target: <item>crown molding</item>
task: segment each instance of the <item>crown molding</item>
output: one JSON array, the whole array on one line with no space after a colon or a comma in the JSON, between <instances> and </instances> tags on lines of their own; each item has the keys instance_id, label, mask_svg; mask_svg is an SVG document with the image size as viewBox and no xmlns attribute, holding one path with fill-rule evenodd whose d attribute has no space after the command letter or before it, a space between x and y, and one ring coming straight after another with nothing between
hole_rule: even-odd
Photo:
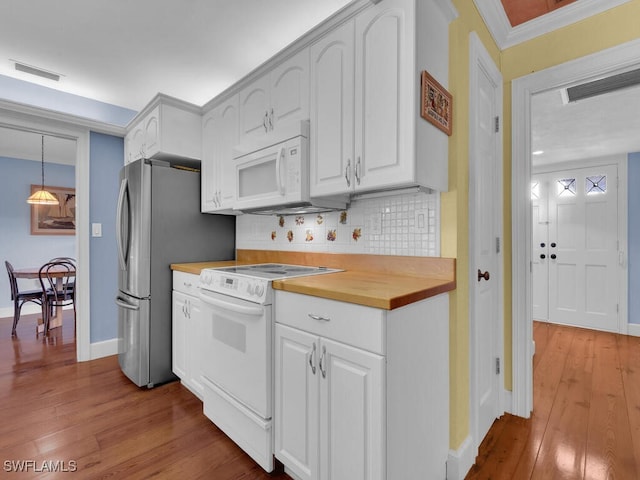
<instances>
[{"instance_id":1,"label":"crown molding","mask_svg":"<svg viewBox=\"0 0 640 480\"><path fill-rule=\"evenodd\" d=\"M511 26L500 0L473 0L476 6L500 50L508 48L540 36L629 2L633 0L580 0L524 23L515 27Z\"/></svg>"}]
</instances>

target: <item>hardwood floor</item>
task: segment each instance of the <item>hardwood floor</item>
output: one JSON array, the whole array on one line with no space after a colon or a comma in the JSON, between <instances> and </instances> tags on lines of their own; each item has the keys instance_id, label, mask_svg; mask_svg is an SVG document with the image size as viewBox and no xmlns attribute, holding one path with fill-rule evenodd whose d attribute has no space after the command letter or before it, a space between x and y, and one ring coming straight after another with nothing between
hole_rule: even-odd
<instances>
[{"instance_id":1,"label":"hardwood floor","mask_svg":"<svg viewBox=\"0 0 640 480\"><path fill-rule=\"evenodd\" d=\"M603 479L640 480L640 338L534 322L534 337L536 344L536 353L534 357L534 410L530 420L508 415L496 420L482 443L476 462L465 479L574 479L597 480Z\"/></svg>"},{"instance_id":2,"label":"hardwood floor","mask_svg":"<svg viewBox=\"0 0 640 480\"><path fill-rule=\"evenodd\" d=\"M290 479L280 471L268 475L203 415L201 402L176 381L150 390L137 388L120 372L116 356L76 364L73 317L66 315L62 328L53 329L48 336L35 334L36 316L26 315L21 318L15 339L10 337L11 319L0 319L0 478L65 478L92 479L112 478L141 479L206 479L225 480ZM12 471L21 468L23 473Z\"/></svg>"}]
</instances>

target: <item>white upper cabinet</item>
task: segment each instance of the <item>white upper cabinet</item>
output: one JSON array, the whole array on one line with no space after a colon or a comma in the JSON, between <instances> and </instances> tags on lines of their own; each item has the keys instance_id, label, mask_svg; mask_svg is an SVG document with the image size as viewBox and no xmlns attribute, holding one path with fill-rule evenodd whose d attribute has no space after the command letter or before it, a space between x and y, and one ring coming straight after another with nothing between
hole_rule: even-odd
<instances>
[{"instance_id":1,"label":"white upper cabinet","mask_svg":"<svg viewBox=\"0 0 640 480\"><path fill-rule=\"evenodd\" d=\"M311 91L310 112L310 159L311 165L310 176L311 180L310 190L312 196L332 195L346 192L352 189L352 182L354 163L354 21L350 21L326 35L310 47L310 87Z\"/></svg>"},{"instance_id":2,"label":"white upper cabinet","mask_svg":"<svg viewBox=\"0 0 640 480\"><path fill-rule=\"evenodd\" d=\"M309 50L305 48L290 58L277 65L270 71L241 90L239 94L240 109L239 114L240 134L239 143L243 143L262 136L276 129L279 123L290 120L303 120L309 117Z\"/></svg>"},{"instance_id":3,"label":"white upper cabinet","mask_svg":"<svg viewBox=\"0 0 640 480\"><path fill-rule=\"evenodd\" d=\"M420 100L416 96L415 79L418 74L414 64L416 46L413 2L405 0L387 0L365 11L355 19L356 60L355 65L355 150L354 189L372 189L417 183L414 141L417 109L414 103ZM448 159L427 159L428 161Z\"/></svg>"},{"instance_id":4,"label":"white upper cabinet","mask_svg":"<svg viewBox=\"0 0 640 480\"><path fill-rule=\"evenodd\" d=\"M238 213L232 209L235 196L235 169L233 158L232 149L238 142L238 108L239 98L237 94L213 108L202 116L202 160L201 165L202 199L201 211L208 213Z\"/></svg>"},{"instance_id":5,"label":"white upper cabinet","mask_svg":"<svg viewBox=\"0 0 640 480\"><path fill-rule=\"evenodd\" d=\"M128 127L125 137L125 164L142 158L169 159L178 157L197 160L201 159L201 116L200 107L159 93L132 121Z\"/></svg>"},{"instance_id":6,"label":"white upper cabinet","mask_svg":"<svg viewBox=\"0 0 640 480\"><path fill-rule=\"evenodd\" d=\"M416 186L447 190L448 137L420 117L420 72L427 69L446 83L440 72L447 72L448 18L438 7L413 0L384 0L361 11L348 22L328 33L311 46L311 86L310 103L311 133L311 196L321 196Z\"/></svg>"}]
</instances>

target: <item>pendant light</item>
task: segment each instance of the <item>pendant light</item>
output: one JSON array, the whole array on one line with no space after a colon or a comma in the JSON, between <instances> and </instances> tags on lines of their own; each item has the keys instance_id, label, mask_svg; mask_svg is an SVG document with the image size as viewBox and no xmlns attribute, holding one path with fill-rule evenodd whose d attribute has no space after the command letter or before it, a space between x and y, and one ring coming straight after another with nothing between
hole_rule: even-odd
<instances>
[{"instance_id":1,"label":"pendant light","mask_svg":"<svg viewBox=\"0 0 640 480\"><path fill-rule=\"evenodd\" d=\"M32 194L27 200L27 203L31 204L42 205L58 205L59 203L58 199L53 195L49 192L44 189L44 183L45 185L44 176L44 135L42 135L41 144L41 189Z\"/></svg>"}]
</instances>

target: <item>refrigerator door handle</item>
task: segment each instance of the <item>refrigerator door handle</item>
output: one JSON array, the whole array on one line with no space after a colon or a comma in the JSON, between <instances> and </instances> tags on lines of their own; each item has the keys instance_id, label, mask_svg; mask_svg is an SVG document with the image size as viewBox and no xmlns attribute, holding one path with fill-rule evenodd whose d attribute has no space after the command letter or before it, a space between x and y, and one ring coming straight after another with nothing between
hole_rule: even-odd
<instances>
[{"instance_id":1,"label":"refrigerator door handle","mask_svg":"<svg viewBox=\"0 0 640 480\"><path fill-rule=\"evenodd\" d=\"M125 198L128 193L128 187L127 180L125 177L121 182L117 205L116 221L117 235L116 234L118 257L121 270L126 270L127 267L126 262L126 256L129 252L125 252L125 247L128 251L129 239L126 239L126 248L123 242L123 230L122 219L123 209L125 206ZM127 228L127 235L130 235L129 228Z\"/></svg>"},{"instance_id":2,"label":"refrigerator door handle","mask_svg":"<svg viewBox=\"0 0 640 480\"><path fill-rule=\"evenodd\" d=\"M136 305L129 302L121 296L117 296L119 297L116 297L115 303L119 306L126 309L135 311L140 309L139 305Z\"/></svg>"}]
</instances>

